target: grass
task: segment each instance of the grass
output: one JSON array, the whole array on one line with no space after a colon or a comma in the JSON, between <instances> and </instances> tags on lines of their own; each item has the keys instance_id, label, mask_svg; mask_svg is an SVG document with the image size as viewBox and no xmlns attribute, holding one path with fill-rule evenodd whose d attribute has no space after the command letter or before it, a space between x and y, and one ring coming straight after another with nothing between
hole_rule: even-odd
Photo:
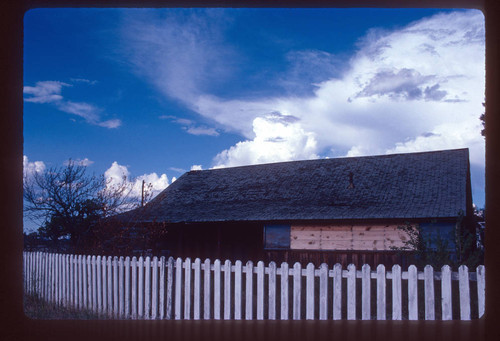
<instances>
[{"instance_id":1,"label":"grass","mask_svg":"<svg viewBox=\"0 0 500 341\"><path fill-rule=\"evenodd\" d=\"M33 295L25 293L24 295L23 302L25 315L29 318L34 319L55 319L59 320L66 319L85 319L87 320L104 318L95 313L87 310L79 310L72 308L65 307L44 301L36 295Z\"/></svg>"}]
</instances>

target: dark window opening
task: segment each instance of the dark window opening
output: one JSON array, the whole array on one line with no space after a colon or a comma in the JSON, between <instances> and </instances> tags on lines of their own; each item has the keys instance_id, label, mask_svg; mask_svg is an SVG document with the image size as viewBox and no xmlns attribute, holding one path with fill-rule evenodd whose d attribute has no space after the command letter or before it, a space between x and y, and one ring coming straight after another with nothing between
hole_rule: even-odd
<instances>
[{"instance_id":1,"label":"dark window opening","mask_svg":"<svg viewBox=\"0 0 500 341\"><path fill-rule=\"evenodd\" d=\"M264 249L290 249L290 225L264 225Z\"/></svg>"}]
</instances>

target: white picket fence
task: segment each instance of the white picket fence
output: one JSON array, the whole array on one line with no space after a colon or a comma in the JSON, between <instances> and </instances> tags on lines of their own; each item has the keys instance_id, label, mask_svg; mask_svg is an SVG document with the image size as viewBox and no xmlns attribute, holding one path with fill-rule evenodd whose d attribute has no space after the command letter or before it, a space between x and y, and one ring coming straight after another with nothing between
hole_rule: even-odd
<instances>
[{"instance_id":1,"label":"white picket fence","mask_svg":"<svg viewBox=\"0 0 500 341\"><path fill-rule=\"evenodd\" d=\"M477 282L477 313L480 318L484 314L485 300L485 269L483 265L477 267L476 272L469 272L466 266L461 266L458 272L452 272L447 264L437 273L429 265L420 273L413 264L404 272L398 264L388 271L380 264L373 272L366 263L359 271L352 263L344 270L339 263L329 269L325 263L316 269L311 263L304 270L298 262L291 267L285 262L278 268L273 261L266 266L260 260L255 267L251 260L244 265L238 260L233 265L228 259L222 264L220 260L211 261L207 258L203 263L197 258L193 263L190 259L155 257L113 257L58 254L38 252L24 252L24 288L26 292L58 305L89 310L102 316L127 319L237 319L319 319L358 319L370 319L385 320L388 311L392 320L419 320L418 295L424 295L424 319L452 320L452 281L458 281L460 320L471 320L471 281ZM388 285L392 293L391 308L386 305ZM435 280L441 283L440 298L435 291ZM356 291L356 284L361 282L361 296ZM436 316L436 307L441 304L441 316ZM372 280L377 294L371 297ZM423 290L419 288L419 281L423 281ZM403 287L407 287L407 295L403 293ZM355 304L360 298L361 308ZM342 298L343 290L347 296Z\"/></svg>"}]
</instances>

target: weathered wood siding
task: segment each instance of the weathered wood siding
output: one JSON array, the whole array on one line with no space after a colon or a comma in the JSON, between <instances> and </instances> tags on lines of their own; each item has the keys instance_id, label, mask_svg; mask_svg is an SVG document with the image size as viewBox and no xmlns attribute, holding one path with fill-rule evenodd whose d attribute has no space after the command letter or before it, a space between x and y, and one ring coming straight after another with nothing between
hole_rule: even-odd
<instances>
[{"instance_id":1,"label":"weathered wood siding","mask_svg":"<svg viewBox=\"0 0 500 341\"><path fill-rule=\"evenodd\" d=\"M290 248L300 250L361 250L384 251L391 250L391 247L400 247L404 246L404 242L408 239L408 235L403 231L398 228L398 224L381 224L377 225L371 224L362 224L352 225L291 225L291 241Z\"/></svg>"}]
</instances>

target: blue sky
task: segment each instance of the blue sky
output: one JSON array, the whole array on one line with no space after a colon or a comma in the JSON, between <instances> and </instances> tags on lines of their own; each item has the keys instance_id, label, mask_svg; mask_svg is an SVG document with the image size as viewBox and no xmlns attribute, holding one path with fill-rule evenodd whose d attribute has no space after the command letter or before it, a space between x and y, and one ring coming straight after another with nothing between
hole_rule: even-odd
<instances>
[{"instance_id":1,"label":"blue sky","mask_svg":"<svg viewBox=\"0 0 500 341\"><path fill-rule=\"evenodd\" d=\"M477 10L399 9L35 9L26 13L24 23L24 158L26 173L61 165L70 158L88 165L89 171L112 178L125 174L131 177L131 187L143 179L152 183L157 193L187 170L303 159L368 155L469 147L470 151L474 203L484 207L484 140L480 135L485 72L484 51L484 16Z\"/></svg>"}]
</instances>

